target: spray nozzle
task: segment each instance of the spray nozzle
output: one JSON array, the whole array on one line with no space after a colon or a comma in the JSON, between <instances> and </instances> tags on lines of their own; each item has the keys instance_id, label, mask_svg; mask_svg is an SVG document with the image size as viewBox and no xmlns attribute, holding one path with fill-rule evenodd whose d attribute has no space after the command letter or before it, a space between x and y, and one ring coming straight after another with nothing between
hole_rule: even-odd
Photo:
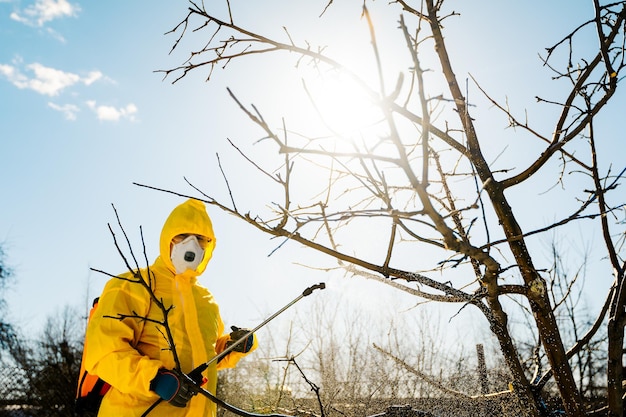
<instances>
[{"instance_id":1,"label":"spray nozzle","mask_svg":"<svg viewBox=\"0 0 626 417\"><path fill-rule=\"evenodd\" d=\"M309 295L316 289L324 289L325 287L325 283L322 282L322 283L317 284L310 287L306 289L305 290L302 295L304 296L308 296Z\"/></svg>"}]
</instances>

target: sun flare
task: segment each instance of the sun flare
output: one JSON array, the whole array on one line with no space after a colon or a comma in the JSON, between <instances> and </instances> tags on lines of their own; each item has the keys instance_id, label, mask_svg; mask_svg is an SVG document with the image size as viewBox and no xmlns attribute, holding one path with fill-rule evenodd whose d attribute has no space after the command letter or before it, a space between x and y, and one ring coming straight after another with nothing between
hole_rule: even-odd
<instances>
[{"instance_id":1,"label":"sun flare","mask_svg":"<svg viewBox=\"0 0 626 417\"><path fill-rule=\"evenodd\" d=\"M307 79L304 84L307 94L311 103L314 107L321 123L335 135L344 138L351 138L362 135L381 119L380 111L367 92L345 73L337 72Z\"/></svg>"}]
</instances>

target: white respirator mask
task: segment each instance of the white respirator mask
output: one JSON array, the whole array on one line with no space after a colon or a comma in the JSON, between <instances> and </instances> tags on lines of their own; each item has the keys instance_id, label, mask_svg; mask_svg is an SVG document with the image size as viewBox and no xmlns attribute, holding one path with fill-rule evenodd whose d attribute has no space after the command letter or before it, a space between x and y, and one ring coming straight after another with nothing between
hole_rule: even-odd
<instances>
[{"instance_id":1,"label":"white respirator mask","mask_svg":"<svg viewBox=\"0 0 626 417\"><path fill-rule=\"evenodd\" d=\"M176 270L177 275L184 272L188 269L195 270L201 262L204 256L204 249L202 249L195 235L190 235L178 243L173 245L171 252L171 260Z\"/></svg>"}]
</instances>

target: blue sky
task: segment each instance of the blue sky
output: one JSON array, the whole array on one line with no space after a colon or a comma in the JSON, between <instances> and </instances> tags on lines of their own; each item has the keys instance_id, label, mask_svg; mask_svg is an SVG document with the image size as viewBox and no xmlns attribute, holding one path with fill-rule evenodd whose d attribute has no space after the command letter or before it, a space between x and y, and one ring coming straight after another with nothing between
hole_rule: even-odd
<instances>
[{"instance_id":1,"label":"blue sky","mask_svg":"<svg viewBox=\"0 0 626 417\"><path fill-rule=\"evenodd\" d=\"M276 80L297 81L297 77L276 71L273 61L233 63L227 71L216 71L211 82L205 83L206 73L199 72L173 85L155 71L180 64L190 49L186 48L168 56L174 37L163 35L184 17L188 3L184 0L147 2L114 0L103 2L52 0L0 0L0 157L0 188L3 192L0 208L0 239L17 281L6 295L13 321L30 330L39 330L46 317L66 305L84 306L99 292L107 278L91 271L90 267L116 273L124 270L106 223L117 229L113 203L136 248L140 245L139 225L144 233L149 260L154 259L161 226L168 213L182 199L135 186L133 181L190 193L183 176L211 193L227 196L215 160L215 152L231 154L230 173L240 172L225 138L250 144L260 136L227 96L226 87L231 87L248 102L260 103L278 112L294 110L288 90L276 90ZM581 19L590 8L590 1L558 1L532 8L518 2L503 2L507 17L489 19L490 25L480 24L493 12L491 2L479 1L460 18L449 39L472 35L472 44L452 43L451 50L458 58L458 74L472 73L500 99L515 97L518 111L535 101L528 85L550 92L550 73L541 69L537 54ZM340 279L294 264L317 261L308 253L289 247L268 258L277 243L216 210L210 209L219 243L203 281L217 296L227 323L253 326L315 282ZM316 34L322 43L334 41L343 46L346 59L370 48L368 42L353 46L354 40L368 32L360 17L359 5L335 5L323 20L297 21L298 15L318 16L326 2L275 2L231 1L237 11L237 18L274 34L282 32L281 25L288 25L295 35ZM264 198L263 190L243 188L239 197L248 204ZM355 29L340 35L330 29L349 17ZM351 292L366 299L370 284L349 287ZM500 35L517 30L522 41L511 48L511 38ZM244 174L232 174L234 182L245 188ZM488 127L502 132L506 121L500 120L499 125ZM376 18L397 19L397 11ZM569 15L564 19L560 10L567 5ZM534 29L529 30L528 19L535 21ZM539 217L538 223L553 220Z\"/></svg>"},{"instance_id":2,"label":"blue sky","mask_svg":"<svg viewBox=\"0 0 626 417\"><path fill-rule=\"evenodd\" d=\"M208 191L225 190L216 165L215 152L231 151L226 138L258 139L258 134L227 96L226 86L235 86L238 92L250 87L252 79L235 71L218 73L210 83L204 82L205 74L191 75L190 80L173 85L156 71L178 64L188 49L168 56L174 37L164 35L186 15L187 1L130 2L119 0L100 2L53 0L0 0L0 122L3 131L0 141L0 187L4 194L0 208L0 239L15 280L5 295L11 320L30 336L40 331L48 316L58 314L67 304L84 310L109 278L90 270L90 267L116 274L125 270L108 228L109 222L121 238L112 204L117 210L136 250L141 247L140 226L145 240L149 261L157 256L157 239L166 216L182 199L135 186L135 182L192 193L183 176ZM210 207L218 244L203 280L219 300L226 323L252 327L301 293L306 287L327 279L327 275L295 265L300 259L281 251L268 258L278 243ZM251 7L241 9L241 18L252 18L258 11ZM241 198L254 200L255 190L242 190Z\"/></svg>"},{"instance_id":3,"label":"blue sky","mask_svg":"<svg viewBox=\"0 0 626 417\"><path fill-rule=\"evenodd\" d=\"M112 204L117 208L124 226L138 248L140 243L139 226L143 228L150 261L156 257L156 242L167 213L183 200L133 186L133 181L190 191L183 180L183 175L205 186L216 179L208 178L216 153L211 141L219 146L227 134L215 127L219 118L212 95L225 96L224 84L209 85L202 82L172 85L153 72L174 62L167 59L172 38L164 36L186 12L186 2L133 2L77 2L71 1L0 1L0 122L3 128L0 150L2 157L0 187L3 191L0 221L0 239L16 280L6 295L12 319L26 330L40 329L46 317L59 311L65 304L83 306L100 291L107 277L89 271L90 266L115 274L124 270L106 223L117 226ZM267 312L281 306L311 283L306 281L284 286L286 291L266 301L253 295L257 284L269 289L278 280L270 269L281 267L267 261L268 240L217 212L211 211L219 243L211 267L214 278L205 282L224 303L224 315L231 318L244 302L247 312L236 316L252 325ZM239 238L258 243L256 249L244 254L238 252L235 230ZM250 269L256 262L268 276L261 277ZM228 297L239 300L228 315ZM243 293L240 283L251 289ZM251 262L242 265L242 255Z\"/></svg>"}]
</instances>

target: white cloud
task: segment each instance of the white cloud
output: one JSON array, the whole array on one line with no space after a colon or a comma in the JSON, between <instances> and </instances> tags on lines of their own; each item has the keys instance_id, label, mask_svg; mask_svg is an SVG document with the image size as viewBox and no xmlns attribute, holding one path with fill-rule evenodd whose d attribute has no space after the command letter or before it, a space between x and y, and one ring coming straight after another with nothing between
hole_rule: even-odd
<instances>
[{"instance_id":1,"label":"white cloud","mask_svg":"<svg viewBox=\"0 0 626 417\"><path fill-rule=\"evenodd\" d=\"M67 120L74 121L77 117L77 113L81 110L77 106L72 104L58 105L52 102L48 102L48 106L53 109L62 113Z\"/></svg>"},{"instance_id":2,"label":"white cloud","mask_svg":"<svg viewBox=\"0 0 626 417\"><path fill-rule=\"evenodd\" d=\"M4 75L7 79L12 79L16 77L16 69L12 66L4 64L0 64L0 74Z\"/></svg>"},{"instance_id":3,"label":"white cloud","mask_svg":"<svg viewBox=\"0 0 626 417\"><path fill-rule=\"evenodd\" d=\"M20 89L31 90L43 95L51 97L59 96L63 91L77 84L89 86L97 82L103 82L116 83L101 72L96 70L89 72L84 77L71 72L67 72L35 63L24 65L20 57L14 59L12 64L0 64L0 79L4 78ZM95 100L86 101L86 106L95 113L99 121L118 121L123 119L135 122L138 109L135 104L130 103L122 107L117 107L105 105L98 105ZM80 110L79 105L69 104L60 105L53 102L47 102L48 107L63 114L66 119L72 121L77 119L77 115Z\"/></svg>"},{"instance_id":4,"label":"white cloud","mask_svg":"<svg viewBox=\"0 0 626 417\"><path fill-rule=\"evenodd\" d=\"M0 75L2 75L10 82L20 89L30 89L40 94L52 97L58 95L65 89L78 83L82 83L88 86L103 78L103 74L98 71L93 71L83 77L76 74L48 67L38 63L26 65L26 69L31 71L35 75L30 78L22 72L15 66L0 64Z\"/></svg>"},{"instance_id":5,"label":"white cloud","mask_svg":"<svg viewBox=\"0 0 626 417\"><path fill-rule=\"evenodd\" d=\"M103 74L99 71L91 71L82 81L83 83L88 86L97 81L103 78Z\"/></svg>"},{"instance_id":6,"label":"white cloud","mask_svg":"<svg viewBox=\"0 0 626 417\"><path fill-rule=\"evenodd\" d=\"M46 32L53 38L54 38L60 42L62 43L66 43L66 39L59 33L53 29L49 28L45 28Z\"/></svg>"},{"instance_id":7,"label":"white cloud","mask_svg":"<svg viewBox=\"0 0 626 417\"><path fill-rule=\"evenodd\" d=\"M87 106L92 110L93 110L99 120L104 121L118 121L121 119L126 119L130 121L135 121L135 115L138 110L136 106L132 103L129 104L124 107L120 108L112 107L114 106L98 105L95 101L91 100L86 102Z\"/></svg>"},{"instance_id":8,"label":"white cloud","mask_svg":"<svg viewBox=\"0 0 626 417\"><path fill-rule=\"evenodd\" d=\"M66 88L75 84L81 80L80 76L73 73L67 72L44 66L37 63L27 65L27 68L33 71L36 76L25 83L23 88L29 88L41 94L52 96L56 96L57 95Z\"/></svg>"},{"instance_id":9,"label":"white cloud","mask_svg":"<svg viewBox=\"0 0 626 417\"><path fill-rule=\"evenodd\" d=\"M21 17L17 12L13 12L10 14L10 18L13 20L18 21L18 22L27 24L28 22L25 18Z\"/></svg>"},{"instance_id":10,"label":"white cloud","mask_svg":"<svg viewBox=\"0 0 626 417\"><path fill-rule=\"evenodd\" d=\"M58 18L67 17L75 17L80 10L79 6L68 2L67 0L36 0L34 4L21 11L11 13L10 18L14 20L31 26L42 27L48 22Z\"/></svg>"}]
</instances>

